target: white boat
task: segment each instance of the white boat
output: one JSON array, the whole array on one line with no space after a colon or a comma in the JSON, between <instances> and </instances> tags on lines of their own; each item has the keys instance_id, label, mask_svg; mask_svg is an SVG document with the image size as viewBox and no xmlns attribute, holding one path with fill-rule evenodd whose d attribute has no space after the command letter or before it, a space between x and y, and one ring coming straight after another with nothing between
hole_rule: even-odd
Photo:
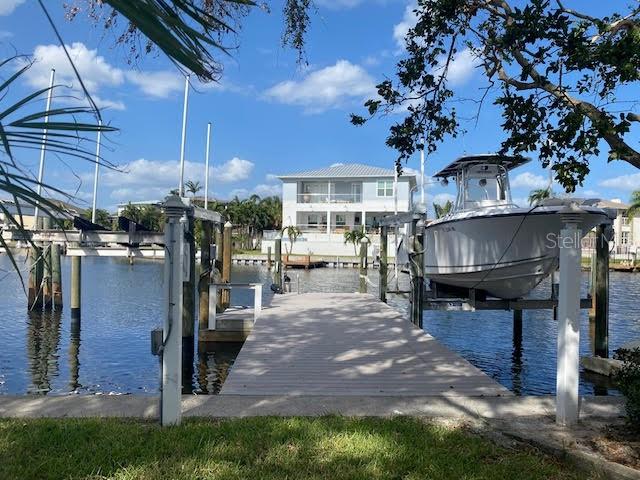
<instances>
[{"instance_id":1,"label":"white boat","mask_svg":"<svg viewBox=\"0 0 640 480\"><path fill-rule=\"evenodd\" d=\"M432 221L425 227L425 276L441 290L451 287L477 290L502 299L515 299L526 295L558 266L559 254L559 235L564 223L563 218L571 204L579 203L579 209L574 208L581 235L586 235L594 226L611 222L606 211L597 207L586 205L575 199L548 199L532 207L521 208L512 202L509 181L509 171L531 160L521 157L509 157L489 154L461 157L435 175L444 183L454 178L458 191L452 211L441 218Z\"/></svg>"}]
</instances>

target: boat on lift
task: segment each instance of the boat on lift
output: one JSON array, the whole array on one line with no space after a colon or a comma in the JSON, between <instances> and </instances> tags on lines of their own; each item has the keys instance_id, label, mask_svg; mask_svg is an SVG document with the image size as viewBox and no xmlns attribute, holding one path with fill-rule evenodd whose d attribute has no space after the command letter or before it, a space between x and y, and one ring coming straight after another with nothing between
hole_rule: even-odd
<instances>
[{"instance_id":1,"label":"boat on lift","mask_svg":"<svg viewBox=\"0 0 640 480\"><path fill-rule=\"evenodd\" d=\"M504 299L522 298L559 266L559 235L564 223L564 215L572 211L583 237L596 225L612 222L606 211L575 199L550 198L530 207L520 207L512 202L508 172L530 161L526 158L491 154L460 157L435 175L444 185L453 180L457 184L457 195L452 210L444 216L430 222L425 228L425 277L429 278L436 290L458 292L470 289Z\"/></svg>"}]
</instances>

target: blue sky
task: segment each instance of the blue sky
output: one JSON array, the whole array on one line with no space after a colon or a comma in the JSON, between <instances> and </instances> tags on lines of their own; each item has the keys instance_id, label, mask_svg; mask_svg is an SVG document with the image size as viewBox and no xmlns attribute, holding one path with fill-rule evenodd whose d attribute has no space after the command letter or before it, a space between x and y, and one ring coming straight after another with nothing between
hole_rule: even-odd
<instances>
[{"instance_id":1,"label":"blue sky","mask_svg":"<svg viewBox=\"0 0 640 480\"><path fill-rule=\"evenodd\" d=\"M274 3L270 14L256 8L245 21L231 58L220 55L225 69L220 85L195 85L190 94L186 155L187 163L185 178L203 181L206 123L213 122L211 191L219 198L256 193L260 195L278 194L280 183L273 175L338 163L356 162L391 168L396 154L384 144L389 125L400 117L389 116L358 128L349 125L348 114L356 111L382 78L393 75L395 64L402 54L400 38L411 21L411 7L407 0L320 0L307 43L308 67L297 66L295 52L280 47L282 24L279 4ZM93 26L81 15L71 23L64 20L62 2L46 2L93 96L104 106L104 119L121 130L104 139L103 157L120 167L121 171L102 170L98 206L109 209L129 200L158 200L177 185L183 88L183 77L161 54L150 55L134 65L128 63L126 54L114 44L114 37ZM16 51L34 56L36 60L15 96L48 84L50 67L56 66L58 82L77 87L48 23L34 0L1 0L0 5L0 44L5 56ZM427 159L427 173L433 173L461 154L495 151L503 137L498 110L487 103L477 124L465 123L467 134L446 142L438 152ZM580 196L628 199L631 191L640 185L640 172L623 162L607 163L604 155L591 161L592 169ZM47 157L45 182L77 195L79 205L90 206L94 165L84 162ZM482 79L471 58L462 53L448 77L461 97L479 96ZM535 161L511 174L514 197L522 204L531 189L545 186L549 174ZM445 201L453 190L431 185L428 189L429 200ZM22 163L37 172L38 153L20 152ZM68 105L72 98L55 98L54 106ZM462 104L461 115L470 115L474 106ZM407 166L419 169L418 154Z\"/></svg>"}]
</instances>

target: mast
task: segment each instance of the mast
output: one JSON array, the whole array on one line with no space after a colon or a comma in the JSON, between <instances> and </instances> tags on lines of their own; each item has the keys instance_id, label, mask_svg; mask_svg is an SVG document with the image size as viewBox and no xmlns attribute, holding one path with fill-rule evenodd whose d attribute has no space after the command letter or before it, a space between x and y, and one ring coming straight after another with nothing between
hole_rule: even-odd
<instances>
[{"instance_id":1,"label":"mast","mask_svg":"<svg viewBox=\"0 0 640 480\"><path fill-rule=\"evenodd\" d=\"M37 192L38 197L41 197L42 193L42 186L44 170L44 164L46 151L47 131L46 125L43 131L42 142L40 156L38 179ZM51 69L50 81L46 105L46 112L50 111L55 73L55 69ZM39 206L40 202L38 201L35 208L34 215L34 228L38 229ZM44 123L48 123L49 116L45 114Z\"/></svg>"}]
</instances>

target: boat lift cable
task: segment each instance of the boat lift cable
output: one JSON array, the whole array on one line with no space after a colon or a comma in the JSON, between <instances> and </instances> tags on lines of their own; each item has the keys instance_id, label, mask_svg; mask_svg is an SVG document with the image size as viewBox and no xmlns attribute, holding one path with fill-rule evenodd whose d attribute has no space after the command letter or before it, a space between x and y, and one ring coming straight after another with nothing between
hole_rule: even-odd
<instances>
[{"instance_id":1,"label":"boat lift cable","mask_svg":"<svg viewBox=\"0 0 640 480\"><path fill-rule=\"evenodd\" d=\"M474 289L484 281L497 267L501 261L510 249L527 217L536 209L542 205L536 204L526 212L515 231L509 243L505 249L500 257L492 266L482 277L482 278L471 287L470 290Z\"/></svg>"}]
</instances>

